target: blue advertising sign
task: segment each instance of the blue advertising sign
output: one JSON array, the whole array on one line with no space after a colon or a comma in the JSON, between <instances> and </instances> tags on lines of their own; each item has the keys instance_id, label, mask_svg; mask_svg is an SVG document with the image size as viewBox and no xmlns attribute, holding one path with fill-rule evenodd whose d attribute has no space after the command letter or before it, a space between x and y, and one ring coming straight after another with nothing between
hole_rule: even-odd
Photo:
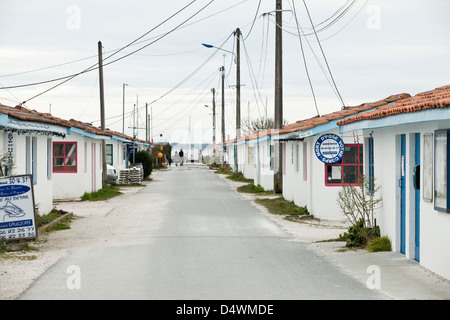
<instances>
[{"instance_id":1,"label":"blue advertising sign","mask_svg":"<svg viewBox=\"0 0 450 320\"><path fill-rule=\"evenodd\" d=\"M23 176L16 176L0 178L0 240L3 241L24 239L31 238L37 238L37 233L34 204L34 198L32 184L32 175L25 175Z\"/></svg>"},{"instance_id":2,"label":"blue advertising sign","mask_svg":"<svg viewBox=\"0 0 450 320\"><path fill-rule=\"evenodd\" d=\"M315 153L319 160L327 164L332 164L340 161L341 160L345 150L345 146L343 140L338 136L334 134L324 134L316 141L314 151L315 149Z\"/></svg>"}]
</instances>

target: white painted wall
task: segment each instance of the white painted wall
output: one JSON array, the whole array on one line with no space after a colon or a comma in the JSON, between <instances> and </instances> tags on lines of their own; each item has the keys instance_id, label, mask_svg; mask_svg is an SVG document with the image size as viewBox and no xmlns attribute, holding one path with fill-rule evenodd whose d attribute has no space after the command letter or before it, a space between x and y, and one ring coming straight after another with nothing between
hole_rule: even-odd
<instances>
[{"instance_id":1,"label":"white painted wall","mask_svg":"<svg viewBox=\"0 0 450 320\"><path fill-rule=\"evenodd\" d=\"M269 191L273 190L274 184L274 171L271 167L270 152L271 144L273 144L271 140L267 139L259 142L258 147L258 161L260 176L259 174L259 179L260 179L259 183L264 189Z\"/></svg>"},{"instance_id":2,"label":"white painted wall","mask_svg":"<svg viewBox=\"0 0 450 320\"><path fill-rule=\"evenodd\" d=\"M112 153L113 159L113 163L112 165L116 170L118 174L120 170L125 169L126 169L126 148L124 152L124 147L125 143L114 139L109 139L111 140L106 140L106 145L111 144L113 148Z\"/></svg>"},{"instance_id":3,"label":"white painted wall","mask_svg":"<svg viewBox=\"0 0 450 320\"><path fill-rule=\"evenodd\" d=\"M35 205L38 209L38 214L47 214L53 209L52 192L53 188L51 171L49 176L47 173L47 165L49 160L47 156L48 152L47 147L47 143L48 139L53 140L50 136L31 134L22 134L12 133L13 154L14 167L12 175L34 174L35 178L33 186ZM2 137L0 140L0 144L1 156L5 155L8 150L8 133L2 130ZM34 171L32 164L32 148L33 142L35 149L35 160ZM26 150L27 143L26 142L27 138L29 139L28 154ZM27 171L27 155L28 157L29 165Z\"/></svg>"},{"instance_id":4,"label":"white painted wall","mask_svg":"<svg viewBox=\"0 0 450 320\"><path fill-rule=\"evenodd\" d=\"M76 199L80 197L86 192L93 192L99 190L102 186L101 140L97 140L81 136L75 132L70 135L67 135L65 139L59 138L54 138L54 142L58 141L73 142L77 143L77 173L69 173L53 172L53 195L54 199Z\"/></svg>"},{"instance_id":5,"label":"white painted wall","mask_svg":"<svg viewBox=\"0 0 450 320\"><path fill-rule=\"evenodd\" d=\"M434 134L434 130L450 128L450 120L406 125L400 125L377 129L373 129L374 145L374 168L377 181L382 186L383 207L378 213L377 218L382 234L387 236L391 239L394 251L400 251L400 189L397 184L400 177L400 134L406 134L406 171L407 175L406 184L406 241L405 256L410 259L415 259L414 245L415 241L414 204L414 191L412 181L412 169L414 162L414 133L421 133L421 164L423 164L423 136L426 132ZM448 247L450 240L450 214L434 210L434 203L423 200L423 178L421 184L420 219L420 263L428 269L450 280L450 251ZM421 165L421 177L423 177L423 165Z\"/></svg>"},{"instance_id":6,"label":"white painted wall","mask_svg":"<svg viewBox=\"0 0 450 320\"><path fill-rule=\"evenodd\" d=\"M288 200L292 201L299 206L306 206L311 214L320 219L343 220L347 219L340 210L337 201L338 193L342 188L338 186L325 186L325 164L318 159L314 152L314 146L317 139L323 134L330 133L339 134L338 129L321 133L321 134L305 138L303 142L291 141L284 143L285 147L285 156L284 158L286 173L283 177L283 196ZM340 135L346 144L354 144L357 142L363 144L362 131L356 135L359 141L352 134ZM296 161L298 161L298 172ZM298 144L298 149L295 148Z\"/></svg>"}]
</instances>

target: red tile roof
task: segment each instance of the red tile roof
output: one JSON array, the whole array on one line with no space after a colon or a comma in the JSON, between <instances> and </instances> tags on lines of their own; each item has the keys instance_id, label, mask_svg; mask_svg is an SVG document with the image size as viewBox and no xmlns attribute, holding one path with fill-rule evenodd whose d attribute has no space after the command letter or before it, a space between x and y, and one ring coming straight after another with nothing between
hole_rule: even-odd
<instances>
[{"instance_id":1,"label":"red tile roof","mask_svg":"<svg viewBox=\"0 0 450 320\"><path fill-rule=\"evenodd\" d=\"M49 114L44 114L34 111L32 111L24 107L18 106L14 107L10 107L5 105L0 104L0 113L2 113L22 121L26 121L43 123L57 125L70 128L70 124L66 121L49 116Z\"/></svg>"},{"instance_id":2,"label":"red tile roof","mask_svg":"<svg viewBox=\"0 0 450 320\"><path fill-rule=\"evenodd\" d=\"M109 129L102 130L98 127L96 127L89 123L85 123L74 119L69 120L65 120L54 116L48 113L42 113L20 106L12 107L0 104L0 113L2 113L17 119L24 121L29 121L41 123L51 124L61 126L68 128L74 127L82 130L86 132L98 135L112 137L113 135L116 136L133 141L144 143L150 143L143 140L138 139L130 137L120 133L113 131Z\"/></svg>"},{"instance_id":3,"label":"red tile roof","mask_svg":"<svg viewBox=\"0 0 450 320\"><path fill-rule=\"evenodd\" d=\"M442 86L430 91L420 93L412 97L411 97L397 101L389 105L383 106L375 110L371 111L342 120L337 123L339 126L359 121L366 120L372 120L399 114L416 112L431 109L445 108L450 107L450 85Z\"/></svg>"},{"instance_id":4,"label":"red tile roof","mask_svg":"<svg viewBox=\"0 0 450 320\"><path fill-rule=\"evenodd\" d=\"M368 103L364 103L357 106L347 106L337 111L320 116L313 117L308 119L296 121L297 122L284 126L279 132L279 134L287 134L289 133L307 130L330 122L363 112L389 104L389 103L402 101L411 97L408 93L402 93L400 94L392 95L384 99L377 101ZM225 144L234 143L245 140L252 140L276 133L274 129L266 129L268 130L263 130L246 135L237 140L233 139L224 142ZM215 144L218 145L222 145L222 142Z\"/></svg>"},{"instance_id":5,"label":"red tile roof","mask_svg":"<svg viewBox=\"0 0 450 320\"><path fill-rule=\"evenodd\" d=\"M412 96L406 93L402 93L400 94L392 95L384 99L374 102L368 103L364 103L360 105L352 107L348 106L338 111L332 113L314 117L309 119L297 121L296 123L291 124L284 126L282 130L280 130L280 134L284 134L298 131L302 131L310 129L320 125L328 123L335 120L342 119L349 116L364 112L382 106L386 105L395 101L401 101Z\"/></svg>"}]
</instances>

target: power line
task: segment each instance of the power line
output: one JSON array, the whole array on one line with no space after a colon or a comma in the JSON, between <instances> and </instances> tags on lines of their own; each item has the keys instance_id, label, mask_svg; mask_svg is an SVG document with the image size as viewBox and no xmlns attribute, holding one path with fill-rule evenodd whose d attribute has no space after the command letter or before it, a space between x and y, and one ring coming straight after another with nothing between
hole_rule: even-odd
<instances>
[{"instance_id":1,"label":"power line","mask_svg":"<svg viewBox=\"0 0 450 320\"><path fill-rule=\"evenodd\" d=\"M246 40L248 38L252 31L256 20L257 18L261 3L261 0L259 0L258 6L253 20L252 25L249 32L248 33L244 40Z\"/></svg>"},{"instance_id":2,"label":"power line","mask_svg":"<svg viewBox=\"0 0 450 320\"><path fill-rule=\"evenodd\" d=\"M1 87L0 89L9 89L25 87L32 86L49 83L58 81L66 79L72 79L79 75L99 69L96 66L99 64L97 63L93 65L78 73L73 74L66 76L53 79L49 80L31 83L6 87ZM146 33L120 49L114 50L112 54L107 57L103 59L104 61L110 58L119 52L130 46L135 43L143 37L156 29L160 26L168 21L184 10L194 2L198 0L194 0L186 6L156 26ZM83 59L77 60L78 61L85 60ZM65 81L60 84L66 83ZM110 63L104 65L112 64Z\"/></svg>"},{"instance_id":3,"label":"power line","mask_svg":"<svg viewBox=\"0 0 450 320\"><path fill-rule=\"evenodd\" d=\"M215 0L211 0L208 4L198 11L193 15L184 21L176 27L161 36L154 41L134 51L108 63L104 64L104 66L114 63L123 59L143 49L160 40L166 36L170 34L176 30L182 25L194 17L202 11L211 4ZM26 101L24 103L54 89L59 86L65 83L79 75L92 71L97 69L98 62L92 66L78 73L73 75L51 80L38 83L39 84L57 81L62 79L66 79L64 81L44 91L39 94L32 97ZM128 47L135 43L139 40L165 23L177 15L198 0L194 0L188 4L184 7L156 26L144 34L120 49L116 51L112 54L103 60L108 59ZM29 85L13 86L16 87L22 87L26 86L35 85L34 83ZM2 89L7 89L10 87L3 87Z\"/></svg>"},{"instance_id":4,"label":"power line","mask_svg":"<svg viewBox=\"0 0 450 320\"><path fill-rule=\"evenodd\" d=\"M148 103L149 106L164 98L182 85L190 79L204 67L217 53L220 49L216 48L210 56L200 65L186 77L171 89L169 90L158 98ZM225 40L222 44L221 46L223 46L229 39L233 34L231 33ZM122 117L122 113L121 115L114 116L107 119L108 120L110 120L118 117ZM101 120L96 120L92 122L97 122ZM137 110L139 111L143 109L143 108L139 109ZM164 110L167 111L167 109Z\"/></svg>"},{"instance_id":5,"label":"power line","mask_svg":"<svg viewBox=\"0 0 450 320\"><path fill-rule=\"evenodd\" d=\"M314 31L314 33L318 43L323 56L329 72L333 83L335 87L338 94L340 101L341 99L342 107L346 106L339 91L334 80L334 78L331 71L327 60L322 47L319 39L315 30L313 22L311 17L305 0L303 0L304 5L310 21Z\"/></svg>"},{"instance_id":6,"label":"power line","mask_svg":"<svg viewBox=\"0 0 450 320\"><path fill-rule=\"evenodd\" d=\"M308 80L313 97L315 105L316 110L318 115L320 116L314 91L311 81L305 56L301 36L298 37L299 40L302 54L305 68ZM298 32L300 36L300 29L298 20L296 12L294 0L292 0L292 4L294 12L294 15L298 31Z\"/></svg>"}]
</instances>

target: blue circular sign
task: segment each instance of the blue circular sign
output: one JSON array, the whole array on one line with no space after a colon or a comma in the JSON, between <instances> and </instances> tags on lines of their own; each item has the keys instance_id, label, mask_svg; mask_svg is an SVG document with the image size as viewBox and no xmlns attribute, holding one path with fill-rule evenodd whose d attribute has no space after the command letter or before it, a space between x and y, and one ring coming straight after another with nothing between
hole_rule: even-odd
<instances>
[{"instance_id":1,"label":"blue circular sign","mask_svg":"<svg viewBox=\"0 0 450 320\"><path fill-rule=\"evenodd\" d=\"M316 141L314 150L316 155L320 161L328 164L332 164L340 161L341 160L345 150L345 146L343 140L338 136L334 134L324 134Z\"/></svg>"}]
</instances>

